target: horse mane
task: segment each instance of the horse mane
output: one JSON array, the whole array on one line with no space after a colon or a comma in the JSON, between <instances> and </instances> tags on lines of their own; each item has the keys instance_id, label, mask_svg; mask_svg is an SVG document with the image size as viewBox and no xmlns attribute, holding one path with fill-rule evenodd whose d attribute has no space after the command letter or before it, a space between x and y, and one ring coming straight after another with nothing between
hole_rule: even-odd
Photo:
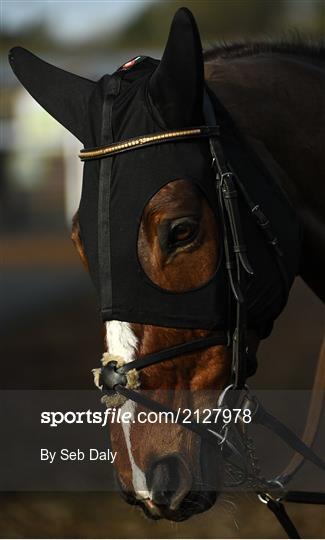
<instances>
[{"instance_id":1,"label":"horse mane","mask_svg":"<svg viewBox=\"0 0 325 540\"><path fill-rule=\"evenodd\" d=\"M270 40L229 42L220 42L204 52L204 57L205 61L221 59L232 59L268 53L298 56L317 61L325 61L325 41L316 41L304 38L298 33L293 38L287 39L287 38L276 40L270 39Z\"/></svg>"}]
</instances>

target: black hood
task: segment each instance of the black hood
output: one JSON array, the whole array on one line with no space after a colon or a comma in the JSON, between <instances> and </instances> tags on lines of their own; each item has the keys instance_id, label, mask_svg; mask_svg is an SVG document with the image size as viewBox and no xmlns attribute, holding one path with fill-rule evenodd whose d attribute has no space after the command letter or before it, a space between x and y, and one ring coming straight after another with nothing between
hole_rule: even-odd
<instances>
[{"instance_id":1,"label":"black hood","mask_svg":"<svg viewBox=\"0 0 325 540\"><path fill-rule=\"evenodd\" d=\"M204 285L194 290L178 293L167 291L154 284L144 272L138 259L137 244L140 221L146 204L164 185L173 180L184 179L194 183L204 195L215 215L217 223L220 219L208 138L169 142L86 162L84 166L83 187L79 210L81 236L93 281L98 294L103 320L112 319L172 327L199 328L227 328L228 302L227 278L222 249L215 275ZM191 12L183 8L174 17L165 51L161 61L141 56L128 62L113 74L105 75L97 82L86 80L49 65L22 48L14 48L10 54L10 62L17 76L25 87L46 110L83 142L84 148L93 148L144 135L204 124L203 104L204 84L202 48L198 31ZM215 102L218 123L222 126L221 139L228 159L253 199L257 201L270 220L283 252L288 284L292 283L298 267L299 235L296 217L289 203L277 185L247 153L234 134L224 110ZM255 273L247 285L248 327L264 328L278 316L288 298L284 292L278 267L261 231L254 222L244 201L240 201L241 220L249 259Z\"/></svg>"}]
</instances>

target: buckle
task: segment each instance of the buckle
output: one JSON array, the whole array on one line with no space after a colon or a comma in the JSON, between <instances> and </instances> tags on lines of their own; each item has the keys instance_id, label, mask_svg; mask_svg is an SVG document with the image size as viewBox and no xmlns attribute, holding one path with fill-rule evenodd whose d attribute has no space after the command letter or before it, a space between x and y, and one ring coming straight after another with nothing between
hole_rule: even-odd
<instances>
[{"instance_id":1,"label":"buckle","mask_svg":"<svg viewBox=\"0 0 325 540\"><path fill-rule=\"evenodd\" d=\"M119 385L126 386L127 382L127 378L125 372L124 374L123 368L117 368L117 361L111 361L101 368L100 381L103 386L103 391L115 391L115 387Z\"/></svg>"},{"instance_id":2,"label":"buckle","mask_svg":"<svg viewBox=\"0 0 325 540\"><path fill-rule=\"evenodd\" d=\"M248 390L246 393L243 397L240 408L243 410L248 408L251 412L252 418L254 418L259 408L259 403L256 397L251 394L249 390L247 386L246 385L246 390Z\"/></svg>"},{"instance_id":3,"label":"buckle","mask_svg":"<svg viewBox=\"0 0 325 540\"><path fill-rule=\"evenodd\" d=\"M257 494L258 498L263 504L267 504L271 501L275 503L280 503L282 500L284 496L284 487L282 483L278 480L276 478L275 480L267 481L268 487L271 492L272 489L272 494L268 491L258 492Z\"/></svg>"}]
</instances>

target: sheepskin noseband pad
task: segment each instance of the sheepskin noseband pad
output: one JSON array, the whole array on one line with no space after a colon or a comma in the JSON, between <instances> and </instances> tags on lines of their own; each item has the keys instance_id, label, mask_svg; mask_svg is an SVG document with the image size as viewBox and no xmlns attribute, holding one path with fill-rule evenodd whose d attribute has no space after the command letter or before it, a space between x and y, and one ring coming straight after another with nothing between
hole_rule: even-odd
<instances>
[{"instance_id":1,"label":"sheepskin noseband pad","mask_svg":"<svg viewBox=\"0 0 325 540\"><path fill-rule=\"evenodd\" d=\"M119 369L126 364L126 363L123 357L108 353L104 353L101 361L103 368L96 368L92 370L95 385L106 393L101 399L101 402L105 404L108 407L118 407L123 405L127 399L127 398L115 392L115 388L118 384L130 389L136 390L140 385L139 374L137 370L133 369L127 372L119 371Z\"/></svg>"}]
</instances>

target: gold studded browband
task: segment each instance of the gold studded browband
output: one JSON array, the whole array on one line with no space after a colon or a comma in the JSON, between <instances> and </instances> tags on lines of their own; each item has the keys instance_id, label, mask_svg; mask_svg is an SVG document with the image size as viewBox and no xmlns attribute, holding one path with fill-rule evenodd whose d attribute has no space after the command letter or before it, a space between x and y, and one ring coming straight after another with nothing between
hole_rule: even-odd
<instances>
[{"instance_id":1,"label":"gold studded browband","mask_svg":"<svg viewBox=\"0 0 325 540\"><path fill-rule=\"evenodd\" d=\"M127 140L114 143L108 146L104 146L88 149L81 150L78 157L83 161L102 158L116 154L136 149L141 147L173 141L194 138L218 136L220 132L219 126L202 126L198 127L179 130L174 130L135 137Z\"/></svg>"}]
</instances>

